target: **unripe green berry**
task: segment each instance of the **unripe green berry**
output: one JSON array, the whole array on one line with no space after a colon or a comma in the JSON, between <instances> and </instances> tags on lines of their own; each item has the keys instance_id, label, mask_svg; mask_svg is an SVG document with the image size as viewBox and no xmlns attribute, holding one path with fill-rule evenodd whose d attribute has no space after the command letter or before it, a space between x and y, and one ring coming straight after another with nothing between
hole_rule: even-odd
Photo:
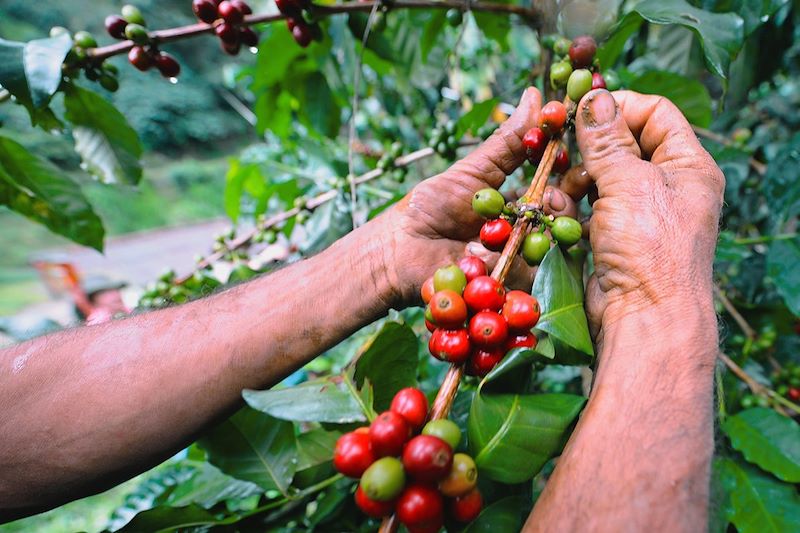
<instances>
[{"instance_id":1,"label":"unripe green berry","mask_svg":"<svg viewBox=\"0 0 800 533\"><path fill-rule=\"evenodd\" d=\"M524 240L522 246L522 258L531 266L539 265L549 250L550 248L550 239L543 233L535 232L527 235Z\"/></svg>"},{"instance_id":2,"label":"unripe green berry","mask_svg":"<svg viewBox=\"0 0 800 533\"><path fill-rule=\"evenodd\" d=\"M606 84L606 89L609 91L615 91L621 88L621 81L618 74L612 70L607 70L602 74Z\"/></svg>"},{"instance_id":3,"label":"unripe green berry","mask_svg":"<svg viewBox=\"0 0 800 533\"><path fill-rule=\"evenodd\" d=\"M92 35L92 34L86 31L79 31L75 33L73 39L74 43L78 46L85 49L89 48L93 48L97 46L97 41Z\"/></svg>"},{"instance_id":4,"label":"unripe green berry","mask_svg":"<svg viewBox=\"0 0 800 533\"><path fill-rule=\"evenodd\" d=\"M403 489L405 484L405 472L401 461L394 457L384 457L375 461L363 474L360 481L361 488L370 499L380 501L389 501L397 497Z\"/></svg>"},{"instance_id":5,"label":"unripe green berry","mask_svg":"<svg viewBox=\"0 0 800 533\"><path fill-rule=\"evenodd\" d=\"M544 48L553 49L556 40L560 37L556 34L549 34L541 37L541 44Z\"/></svg>"},{"instance_id":6,"label":"unripe green berry","mask_svg":"<svg viewBox=\"0 0 800 533\"><path fill-rule=\"evenodd\" d=\"M450 420L446 419L431 420L423 427L422 432L423 435L428 435L437 437L449 444L452 449L456 449L461 439L461 431L457 424Z\"/></svg>"},{"instance_id":7,"label":"unripe green berry","mask_svg":"<svg viewBox=\"0 0 800 533\"><path fill-rule=\"evenodd\" d=\"M496 218L502 213L506 202L502 194L492 188L485 188L478 191L473 195L472 202L472 209L478 214L488 219Z\"/></svg>"},{"instance_id":8,"label":"unripe green berry","mask_svg":"<svg viewBox=\"0 0 800 533\"><path fill-rule=\"evenodd\" d=\"M99 78L99 82L102 87L110 92L116 92L119 88L119 83L117 79L112 75L103 73Z\"/></svg>"},{"instance_id":9,"label":"unripe green berry","mask_svg":"<svg viewBox=\"0 0 800 533\"><path fill-rule=\"evenodd\" d=\"M550 227L550 230L553 237L561 245L565 247L571 246L578 242L581 238L582 230L580 223L576 219L566 216L560 216L555 219Z\"/></svg>"},{"instance_id":10,"label":"unripe green berry","mask_svg":"<svg viewBox=\"0 0 800 533\"><path fill-rule=\"evenodd\" d=\"M437 269L434 275L434 289L436 292L448 289L454 291L459 294L462 294L467 282L464 272L456 265L451 265Z\"/></svg>"},{"instance_id":11,"label":"unripe green berry","mask_svg":"<svg viewBox=\"0 0 800 533\"><path fill-rule=\"evenodd\" d=\"M569 52L569 49L572 43L571 40L567 39L563 37L559 37L555 42L553 46L554 53L560 56L567 56Z\"/></svg>"},{"instance_id":12,"label":"unripe green berry","mask_svg":"<svg viewBox=\"0 0 800 533\"><path fill-rule=\"evenodd\" d=\"M92 68L86 68L85 73L86 78L91 81L96 81L100 78L100 74L96 69Z\"/></svg>"},{"instance_id":13,"label":"unripe green berry","mask_svg":"<svg viewBox=\"0 0 800 533\"><path fill-rule=\"evenodd\" d=\"M592 84L592 73L586 69L579 69L572 72L567 83L567 94L572 101L577 103L587 93L591 90Z\"/></svg>"},{"instance_id":14,"label":"unripe green berry","mask_svg":"<svg viewBox=\"0 0 800 533\"><path fill-rule=\"evenodd\" d=\"M106 72L112 75L114 75L118 74L119 70L115 65L107 61L102 63L101 68Z\"/></svg>"},{"instance_id":15,"label":"unripe green berry","mask_svg":"<svg viewBox=\"0 0 800 533\"><path fill-rule=\"evenodd\" d=\"M136 6L130 5L124 5L121 10L121 14L124 19L130 23L139 25L144 26L146 25L144 18L140 10Z\"/></svg>"},{"instance_id":16,"label":"unripe green berry","mask_svg":"<svg viewBox=\"0 0 800 533\"><path fill-rule=\"evenodd\" d=\"M146 29L141 24L131 23L126 26L125 32L125 36L132 41L137 44L145 44L149 41L149 37Z\"/></svg>"},{"instance_id":17,"label":"unripe green berry","mask_svg":"<svg viewBox=\"0 0 800 533\"><path fill-rule=\"evenodd\" d=\"M446 14L446 19L449 25L453 27L457 27L462 23L463 19L463 15L460 9L449 9Z\"/></svg>"},{"instance_id":18,"label":"unripe green berry","mask_svg":"<svg viewBox=\"0 0 800 533\"><path fill-rule=\"evenodd\" d=\"M561 61L552 65L550 71L550 80L551 86L555 89L561 88L567 85L569 79L573 71L573 69L570 63L566 61Z\"/></svg>"}]
</instances>

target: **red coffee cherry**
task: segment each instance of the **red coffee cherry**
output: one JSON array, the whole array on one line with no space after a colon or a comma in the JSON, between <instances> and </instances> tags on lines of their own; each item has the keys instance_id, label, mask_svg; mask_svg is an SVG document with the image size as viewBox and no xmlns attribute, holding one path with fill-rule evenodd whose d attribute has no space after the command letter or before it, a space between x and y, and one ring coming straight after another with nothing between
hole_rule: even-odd
<instances>
[{"instance_id":1,"label":"red coffee cherry","mask_svg":"<svg viewBox=\"0 0 800 533\"><path fill-rule=\"evenodd\" d=\"M471 353L466 369L468 374L479 377L484 377L502 360L506 353L505 349L500 347L488 349L476 348Z\"/></svg>"},{"instance_id":2,"label":"red coffee cherry","mask_svg":"<svg viewBox=\"0 0 800 533\"><path fill-rule=\"evenodd\" d=\"M531 164L537 164L540 162L545 150L548 141L547 136L540 128L534 127L527 131L523 137L523 144L526 149L527 158Z\"/></svg>"},{"instance_id":3,"label":"red coffee cherry","mask_svg":"<svg viewBox=\"0 0 800 533\"><path fill-rule=\"evenodd\" d=\"M163 77L168 78L175 78L180 72L180 65L176 59L171 55L164 52L162 52L155 56L155 65Z\"/></svg>"},{"instance_id":4,"label":"red coffee cherry","mask_svg":"<svg viewBox=\"0 0 800 533\"><path fill-rule=\"evenodd\" d=\"M221 42L221 46L224 52L228 54L233 56L237 55L240 51L241 47L241 42L237 41L232 43Z\"/></svg>"},{"instance_id":5,"label":"red coffee cherry","mask_svg":"<svg viewBox=\"0 0 800 533\"><path fill-rule=\"evenodd\" d=\"M510 335L506 342L505 351L507 352L515 348L521 347L528 348L535 348L538 342L537 337L531 332L524 333L510 334Z\"/></svg>"},{"instance_id":6,"label":"red coffee cherry","mask_svg":"<svg viewBox=\"0 0 800 533\"><path fill-rule=\"evenodd\" d=\"M492 251L501 251L505 245L513 229L510 223L506 219L498 218L499 219L490 220L484 223L480 231L480 239L483 246Z\"/></svg>"},{"instance_id":7,"label":"red coffee cherry","mask_svg":"<svg viewBox=\"0 0 800 533\"><path fill-rule=\"evenodd\" d=\"M561 132L566 122L567 112L564 104L558 101L550 101L541 109L540 116L540 127L548 136L553 136Z\"/></svg>"},{"instance_id":8,"label":"red coffee cherry","mask_svg":"<svg viewBox=\"0 0 800 533\"><path fill-rule=\"evenodd\" d=\"M597 89L606 89L606 83L601 73L595 72L592 76L592 90Z\"/></svg>"},{"instance_id":9,"label":"red coffee cherry","mask_svg":"<svg viewBox=\"0 0 800 533\"><path fill-rule=\"evenodd\" d=\"M338 439L334 449L333 464L336 470L346 476L354 478L359 478L370 465L376 460L371 449L370 438L368 432L360 431L355 431L344 434Z\"/></svg>"},{"instance_id":10,"label":"red coffee cherry","mask_svg":"<svg viewBox=\"0 0 800 533\"><path fill-rule=\"evenodd\" d=\"M392 411L387 411L380 414L371 424L369 430L369 436L373 454L376 458L388 456L399 456L403 449L404 444L409 437L411 432L411 428L405 419L400 415Z\"/></svg>"},{"instance_id":11,"label":"red coffee cherry","mask_svg":"<svg viewBox=\"0 0 800 533\"><path fill-rule=\"evenodd\" d=\"M192 10L196 17L201 21L209 24L213 22L218 18L217 5L213 0L192 0Z\"/></svg>"},{"instance_id":12,"label":"red coffee cherry","mask_svg":"<svg viewBox=\"0 0 800 533\"><path fill-rule=\"evenodd\" d=\"M487 267L484 261L475 256L464 256L456 263L460 270L464 272L468 283L477 277L487 275Z\"/></svg>"},{"instance_id":13,"label":"red coffee cherry","mask_svg":"<svg viewBox=\"0 0 800 533\"><path fill-rule=\"evenodd\" d=\"M424 303L427 304L429 303L432 297L435 292L434 285L434 280L432 276L424 282L421 288L421 296Z\"/></svg>"},{"instance_id":14,"label":"red coffee cherry","mask_svg":"<svg viewBox=\"0 0 800 533\"><path fill-rule=\"evenodd\" d=\"M441 494L433 487L415 484L407 487L397 501L396 508L397 519L411 531L418 533L425 531L430 531L434 533L442 527L444 516L444 503Z\"/></svg>"},{"instance_id":15,"label":"red coffee cherry","mask_svg":"<svg viewBox=\"0 0 800 533\"><path fill-rule=\"evenodd\" d=\"M573 40L568 53L573 67L577 69L586 68L591 66L596 52L597 46L595 40L590 36L580 36L573 39Z\"/></svg>"},{"instance_id":16,"label":"red coffee cherry","mask_svg":"<svg viewBox=\"0 0 800 533\"><path fill-rule=\"evenodd\" d=\"M248 27L243 27L239 29L240 35L240 40L243 45L250 47L254 47L258 45L259 38L257 33Z\"/></svg>"},{"instance_id":17,"label":"red coffee cherry","mask_svg":"<svg viewBox=\"0 0 800 533\"><path fill-rule=\"evenodd\" d=\"M105 18L104 25L107 32L110 36L116 39L125 39L125 29L128 23L125 19L117 15L110 15Z\"/></svg>"},{"instance_id":18,"label":"red coffee cherry","mask_svg":"<svg viewBox=\"0 0 800 533\"><path fill-rule=\"evenodd\" d=\"M298 0L275 0L276 6L282 14L290 17L287 21L287 26L289 27L290 33L297 23L294 19L301 19L301 7L297 1ZM291 19L292 24L288 24Z\"/></svg>"},{"instance_id":19,"label":"red coffee cherry","mask_svg":"<svg viewBox=\"0 0 800 533\"><path fill-rule=\"evenodd\" d=\"M233 4L243 15L247 15L252 14L252 10L248 4L242 0L229 0L231 4Z\"/></svg>"},{"instance_id":20,"label":"red coffee cherry","mask_svg":"<svg viewBox=\"0 0 800 533\"><path fill-rule=\"evenodd\" d=\"M427 330L432 333L437 329L437 326L426 318L425 318L424 322Z\"/></svg>"},{"instance_id":21,"label":"red coffee cherry","mask_svg":"<svg viewBox=\"0 0 800 533\"><path fill-rule=\"evenodd\" d=\"M451 469L453 461L453 452L450 446L443 440L437 437L429 435L418 435L410 440L403 451L402 461L406 473L417 481L425 483L434 483L446 478Z\"/></svg>"},{"instance_id":22,"label":"red coffee cherry","mask_svg":"<svg viewBox=\"0 0 800 533\"><path fill-rule=\"evenodd\" d=\"M228 0L224 0L218 5L217 9L218 15L225 20L225 22L232 24L240 24L243 20L243 13L238 9L234 3Z\"/></svg>"},{"instance_id":23,"label":"red coffee cherry","mask_svg":"<svg viewBox=\"0 0 800 533\"><path fill-rule=\"evenodd\" d=\"M537 299L524 291L515 290L507 292L505 304L502 309L502 315L505 319L510 330L521 332L528 332L535 326L539 319L541 313L539 304Z\"/></svg>"},{"instance_id":24,"label":"red coffee cherry","mask_svg":"<svg viewBox=\"0 0 800 533\"><path fill-rule=\"evenodd\" d=\"M554 173L559 174L563 174L569 170L570 166L569 154L567 149L562 145L558 150L556 155L552 169Z\"/></svg>"},{"instance_id":25,"label":"red coffee cherry","mask_svg":"<svg viewBox=\"0 0 800 533\"><path fill-rule=\"evenodd\" d=\"M479 276L468 283L464 291L463 297L469 309L475 312L485 310L499 311L502 307L505 301L506 292L501 283L489 276Z\"/></svg>"},{"instance_id":26,"label":"red coffee cherry","mask_svg":"<svg viewBox=\"0 0 800 533\"><path fill-rule=\"evenodd\" d=\"M796 387L792 387L788 389L787 394L788 398L796 402L800 400L800 388Z\"/></svg>"},{"instance_id":27,"label":"red coffee cherry","mask_svg":"<svg viewBox=\"0 0 800 533\"><path fill-rule=\"evenodd\" d=\"M291 31L293 37L297 44L304 48L308 46L313 39L313 31L309 25L305 24L298 24L293 27Z\"/></svg>"},{"instance_id":28,"label":"red coffee cherry","mask_svg":"<svg viewBox=\"0 0 800 533\"><path fill-rule=\"evenodd\" d=\"M364 514L374 518L381 518L391 515L394 511L396 500L384 501L372 500L366 495L359 485L356 490L355 497L355 503Z\"/></svg>"},{"instance_id":29,"label":"red coffee cherry","mask_svg":"<svg viewBox=\"0 0 800 533\"><path fill-rule=\"evenodd\" d=\"M149 69L153 66L153 59L150 53L140 46L133 46L128 53L128 60L134 67L141 71L145 71Z\"/></svg>"},{"instance_id":30,"label":"red coffee cherry","mask_svg":"<svg viewBox=\"0 0 800 533\"><path fill-rule=\"evenodd\" d=\"M470 341L476 345L487 348L503 346L508 336L508 327L504 318L496 312L492 311L481 311L472 317L469 324L469 333Z\"/></svg>"},{"instance_id":31,"label":"red coffee cherry","mask_svg":"<svg viewBox=\"0 0 800 533\"><path fill-rule=\"evenodd\" d=\"M462 328L467 318L467 307L461 295L451 290L443 290L434 294L429 304L433 321L437 326L448 329Z\"/></svg>"},{"instance_id":32,"label":"red coffee cherry","mask_svg":"<svg viewBox=\"0 0 800 533\"><path fill-rule=\"evenodd\" d=\"M213 28L216 35L223 43L233 45L240 43L240 33L235 25L227 22L224 22Z\"/></svg>"},{"instance_id":33,"label":"red coffee cherry","mask_svg":"<svg viewBox=\"0 0 800 533\"><path fill-rule=\"evenodd\" d=\"M428 402L424 393L418 389L409 387L402 389L396 393L390 406L390 410L402 416L409 424L414 432L419 431L424 425L427 419L428 413Z\"/></svg>"},{"instance_id":34,"label":"red coffee cherry","mask_svg":"<svg viewBox=\"0 0 800 533\"><path fill-rule=\"evenodd\" d=\"M466 329L462 329L448 330L439 328L434 331L429 342L429 351L435 358L452 363L463 363L469 356L471 348L469 335Z\"/></svg>"},{"instance_id":35,"label":"red coffee cherry","mask_svg":"<svg viewBox=\"0 0 800 533\"><path fill-rule=\"evenodd\" d=\"M449 501L448 508L448 514L456 521L464 523L470 522L477 518L481 511L483 503L481 493L477 487L463 496L457 497Z\"/></svg>"}]
</instances>

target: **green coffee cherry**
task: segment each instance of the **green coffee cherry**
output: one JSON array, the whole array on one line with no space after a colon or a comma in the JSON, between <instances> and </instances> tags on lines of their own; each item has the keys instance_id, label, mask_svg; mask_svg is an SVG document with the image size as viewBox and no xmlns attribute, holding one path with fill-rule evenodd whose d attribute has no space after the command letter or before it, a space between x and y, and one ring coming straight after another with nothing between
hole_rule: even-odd
<instances>
[{"instance_id":1,"label":"green coffee cherry","mask_svg":"<svg viewBox=\"0 0 800 533\"><path fill-rule=\"evenodd\" d=\"M478 191L473 195L472 202L472 207L475 212L483 217L491 219L496 218L501 214L506 203L504 197L496 190L492 188L485 188Z\"/></svg>"},{"instance_id":2,"label":"green coffee cherry","mask_svg":"<svg viewBox=\"0 0 800 533\"><path fill-rule=\"evenodd\" d=\"M543 233L535 232L527 235L523 241L522 250L522 256L528 265L533 266L538 265L544 258L550 248L550 239Z\"/></svg>"},{"instance_id":3,"label":"green coffee cherry","mask_svg":"<svg viewBox=\"0 0 800 533\"><path fill-rule=\"evenodd\" d=\"M572 72L567 83L567 94L572 101L577 103L587 93L592 89L592 73L586 69L579 69Z\"/></svg>"},{"instance_id":4,"label":"green coffee cherry","mask_svg":"<svg viewBox=\"0 0 800 533\"><path fill-rule=\"evenodd\" d=\"M569 52L569 49L572 43L571 40L567 39L563 37L559 37L555 42L553 46L554 53L560 56L567 56Z\"/></svg>"},{"instance_id":5,"label":"green coffee cherry","mask_svg":"<svg viewBox=\"0 0 800 533\"><path fill-rule=\"evenodd\" d=\"M461 439L461 431L457 424L447 419L441 419L428 422L422 429L422 434L425 435L435 436L448 443L453 450L456 449Z\"/></svg>"},{"instance_id":6,"label":"green coffee cherry","mask_svg":"<svg viewBox=\"0 0 800 533\"><path fill-rule=\"evenodd\" d=\"M74 43L78 46L85 49L89 48L93 48L97 46L97 42L93 35L86 31L79 31L75 33L73 39Z\"/></svg>"},{"instance_id":7,"label":"green coffee cherry","mask_svg":"<svg viewBox=\"0 0 800 533\"><path fill-rule=\"evenodd\" d=\"M145 44L149 41L149 37L146 29L141 24L131 23L126 26L125 32L125 36L132 41L137 44Z\"/></svg>"},{"instance_id":8,"label":"green coffee cherry","mask_svg":"<svg viewBox=\"0 0 800 533\"><path fill-rule=\"evenodd\" d=\"M462 23L463 19L463 15L460 9L449 9L446 14L446 19L449 25L453 27L457 27Z\"/></svg>"},{"instance_id":9,"label":"green coffee cherry","mask_svg":"<svg viewBox=\"0 0 800 533\"><path fill-rule=\"evenodd\" d=\"M110 92L116 92L119 88L119 83L117 79L112 75L103 73L100 77L99 80L100 85L105 89Z\"/></svg>"},{"instance_id":10,"label":"green coffee cherry","mask_svg":"<svg viewBox=\"0 0 800 533\"><path fill-rule=\"evenodd\" d=\"M551 86L555 89L561 88L567 85L569 79L573 71L571 64L567 61L561 61L552 65L550 71L550 80Z\"/></svg>"},{"instance_id":11,"label":"green coffee cherry","mask_svg":"<svg viewBox=\"0 0 800 533\"><path fill-rule=\"evenodd\" d=\"M142 26L146 25L144 18L140 10L136 6L130 5L124 5L121 10L122 18L132 24L137 24Z\"/></svg>"},{"instance_id":12,"label":"green coffee cherry","mask_svg":"<svg viewBox=\"0 0 800 533\"><path fill-rule=\"evenodd\" d=\"M553 49L556 40L560 37L556 34L549 34L541 37L541 44L543 48Z\"/></svg>"},{"instance_id":13,"label":"green coffee cherry","mask_svg":"<svg viewBox=\"0 0 800 533\"><path fill-rule=\"evenodd\" d=\"M621 81L618 74L612 70L607 70L602 74L606 84L606 89L609 91L615 91L621 88Z\"/></svg>"},{"instance_id":14,"label":"green coffee cherry","mask_svg":"<svg viewBox=\"0 0 800 533\"><path fill-rule=\"evenodd\" d=\"M360 484L361 488L370 499L380 501L389 501L397 497L403 489L405 484L405 473L401 461L394 457L384 457L374 462L364 473L361 478Z\"/></svg>"},{"instance_id":15,"label":"green coffee cherry","mask_svg":"<svg viewBox=\"0 0 800 533\"><path fill-rule=\"evenodd\" d=\"M437 269L434 275L434 288L435 292L447 289L452 290L459 294L462 294L467 282L464 272L456 265L451 265Z\"/></svg>"},{"instance_id":16,"label":"green coffee cherry","mask_svg":"<svg viewBox=\"0 0 800 533\"><path fill-rule=\"evenodd\" d=\"M581 225L576 219L566 216L560 216L554 220L550 229L553 238L561 245L565 247L572 246L580 240L582 231Z\"/></svg>"}]
</instances>

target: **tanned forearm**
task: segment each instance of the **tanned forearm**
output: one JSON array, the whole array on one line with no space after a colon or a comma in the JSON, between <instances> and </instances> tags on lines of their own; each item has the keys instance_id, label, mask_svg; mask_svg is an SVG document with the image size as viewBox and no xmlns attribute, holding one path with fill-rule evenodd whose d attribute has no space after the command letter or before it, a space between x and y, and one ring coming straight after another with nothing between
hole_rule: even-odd
<instances>
[{"instance_id":1,"label":"tanned forearm","mask_svg":"<svg viewBox=\"0 0 800 533\"><path fill-rule=\"evenodd\" d=\"M625 316L605 329L599 351L599 366L590 400L554 472L526 525L525 531L702 531L706 528L710 463L713 451L713 369L717 346L716 322L709 298L697 303L695 296L673 305L665 303Z\"/></svg>"},{"instance_id":2,"label":"tanned forearm","mask_svg":"<svg viewBox=\"0 0 800 533\"><path fill-rule=\"evenodd\" d=\"M318 256L214 296L202 300L101 325L70 330L36 339L0 352L0 521L41 510L100 490L160 462L191 442L202 429L241 406L241 389L269 387L357 329L383 315L391 297L380 244L372 237L381 233L378 221L347 236Z\"/></svg>"}]
</instances>

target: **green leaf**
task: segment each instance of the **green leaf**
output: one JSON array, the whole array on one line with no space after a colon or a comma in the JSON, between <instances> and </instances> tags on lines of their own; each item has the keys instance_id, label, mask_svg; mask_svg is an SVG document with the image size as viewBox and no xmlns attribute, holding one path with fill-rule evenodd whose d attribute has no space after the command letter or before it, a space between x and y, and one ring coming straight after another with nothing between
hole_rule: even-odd
<instances>
[{"instance_id":1,"label":"green leaf","mask_svg":"<svg viewBox=\"0 0 800 533\"><path fill-rule=\"evenodd\" d=\"M412 329L408 325L395 322L386 322L380 330L362 348L362 352L356 363L354 378L357 385L361 388L366 378L371 383L375 392L375 408L378 412L388 409L396 392L405 387L415 386L418 360L418 340Z\"/></svg>"},{"instance_id":2,"label":"green leaf","mask_svg":"<svg viewBox=\"0 0 800 533\"><path fill-rule=\"evenodd\" d=\"M788 0L737 0L727 10L738 14L742 17L744 25L744 38L746 39L757 29L766 23L775 13L789 2Z\"/></svg>"},{"instance_id":3,"label":"green leaf","mask_svg":"<svg viewBox=\"0 0 800 533\"><path fill-rule=\"evenodd\" d=\"M299 115L304 123L321 135L328 137L335 137L341 125L341 110L337 103L325 77L318 72L314 72L305 78L304 82L300 86L295 96L300 100Z\"/></svg>"},{"instance_id":4,"label":"green leaf","mask_svg":"<svg viewBox=\"0 0 800 533\"><path fill-rule=\"evenodd\" d=\"M149 533L182 529L195 526L216 524L219 520L215 516L199 506L192 505L184 507L158 507L139 513L124 527L118 531L129 533Z\"/></svg>"},{"instance_id":5,"label":"green leaf","mask_svg":"<svg viewBox=\"0 0 800 533\"><path fill-rule=\"evenodd\" d=\"M40 108L47 105L53 95L57 91L62 79L62 65L65 58L72 46L72 40L69 35L65 33L56 37L29 41L23 49L24 70L34 106Z\"/></svg>"},{"instance_id":6,"label":"green leaf","mask_svg":"<svg viewBox=\"0 0 800 533\"><path fill-rule=\"evenodd\" d=\"M723 430L729 438L734 449L742 453L748 461L757 465L784 481L794 483L800 482L800 425L790 418L781 415L771 409L763 408L751 408L727 418L722 425Z\"/></svg>"},{"instance_id":7,"label":"green leaf","mask_svg":"<svg viewBox=\"0 0 800 533\"><path fill-rule=\"evenodd\" d=\"M244 390L242 394L245 400L251 407L280 419L303 422L324 422L341 424L366 421L367 417L364 403L348 376L338 375L307 382L293 387L260 391Z\"/></svg>"},{"instance_id":8,"label":"green leaf","mask_svg":"<svg viewBox=\"0 0 800 533\"><path fill-rule=\"evenodd\" d=\"M17 212L80 244L102 251L104 230L102 223L83 194L78 184L48 161L38 158L26 150L23 146L8 138L0 137L0 205L5 205Z\"/></svg>"},{"instance_id":9,"label":"green leaf","mask_svg":"<svg viewBox=\"0 0 800 533\"><path fill-rule=\"evenodd\" d=\"M73 134L75 141L75 150L80 155L87 170L104 183L116 183L137 184L141 177L142 171L139 160L142 154L142 147L138 137L125 118L117 109L98 94L76 86L70 86L65 91L65 101L66 117L73 125Z\"/></svg>"},{"instance_id":10,"label":"green leaf","mask_svg":"<svg viewBox=\"0 0 800 533\"><path fill-rule=\"evenodd\" d=\"M776 228L797 217L800 212L800 181L796 177L797 168L800 168L800 133L796 133L777 152L768 165L766 174L761 181L761 189L770 208L770 216Z\"/></svg>"},{"instance_id":11,"label":"green leaf","mask_svg":"<svg viewBox=\"0 0 800 533\"><path fill-rule=\"evenodd\" d=\"M477 25L487 38L494 40L499 44L502 51L508 51L509 47L508 40L508 36L511 30L511 25L510 18L505 14L490 12L482 12L470 11ZM501 0L499 3L507 4L507 1Z\"/></svg>"},{"instance_id":12,"label":"green leaf","mask_svg":"<svg viewBox=\"0 0 800 533\"><path fill-rule=\"evenodd\" d=\"M481 382L481 387L486 383L491 382L504 375L524 365L529 365L538 358L544 357L552 360L555 356L554 348L552 342L548 336L544 336L537 344L535 348L531 349L522 347L513 349L507 353L503 359L489 372Z\"/></svg>"},{"instance_id":13,"label":"green leaf","mask_svg":"<svg viewBox=\"0 0 800 533\"><path fill-rule=\"evenodd\" d=\"M481 511L480 515L463 530L462 533L487 533L521 531L523 525L530 509L530 502L525 497L518 495L514 495L499 500L487 506Z\"/></svg>"},{"instance_id":14,"label":"green leaf","mask_svg":"<svg viewBox=\"0 0 800 533\"><path fill-rule=\"evenodd\" d=\"M206 450L209 461L225 473L235 478L252 482L267 490L278 490L285 495L295 473L298 455L293 424L273 418L246 407L218 426L209 434L199 441L199 445Z\"/></svg>"},{"instance_id":15,"label":"green leaf","mask_svg":"<svg viewBox=\"0 0 800 533\"><path fill-rule=\"evenodd\" d=\"M297 470L299 471L319 465L332 460L334 446L341 433L333 431L328 431L318 428L302 434L297 437L298 457Z\"/></svg>"},{"instance_id":16,"label":"green leaf","mask_svg":"<svg viewBox=\"0 0 800 533\"><path fill-rule=\"evenodd\" d=\"M473 400L468 423L469 447L482 476L504 483L520 483L531 479L549 459L560 453L569 435L570 429L586 401L583 397L565 394L518 395L502 394L498 395L476 394Z\"/></svg>"},{"instance_id":17,"label":"green leaf","mask_svg":"<svg viewBox=\"0 0 800 533\"><path fill-rule=\"evenodd\" d=\"M4 40L0 38L0 85L16 97L18 103L24 106L30 115L31 123L36 126L40 126L46 130L61 130L62 124L48 107L37 108L33 103L33 99L28 84L25 67L25 43Z\"/></svg>"},{"instance_id":18,"label":"green leaf","mask_svg":"<svg viewBox=\"0 0 800 533\"><path fill-rule=\"evenodd\" d=\"M555 347L556 361L563 364L588 364L592 359L594 354L583 304L583 282L574 275L567 262L559 246L555 246L550 249L539 267L531 292L539 301L543 313L535 329L548 333ZM573 349L565 360L559 352L559 343Z\"/></svg>"},{"instance_id":19,"label":"green leaf","mask_svg":"<svg viewBox=\"0 0 800 533\"><path fill-rule=\"evenodd\" d=\"M796 237L791 240L775 240L770 246L767 256L767 272L774 283L778 292L782 297L790 311L796 316L800 316L800 270L798 266L800 262L800 238Z\"/></svg>"},{"instance_id":20,"label":"green leaf","mask_svg":"<svg viewBox=\"0 0 800 533\"><path fill-rule=\"evenodd\" d=\"M456 137L460 138L469 131L476 132L479 128L485 124L499 101L496 97L473 105L472 109L460 117L456 125Z\"/></svg>"},{"instance_id":21,"label":"green leaf","mask_svg":"<svg viewBox=\"0 0 800 533\"><path fill-rule=\"evenodd\" d=\"M441 9L432 11L430 20L427 22L423 31L420 43L420 52L422 61L426 64L430 52L433 48L437 40L442 33L446 20L446 10Z\"/></svg>"},{"instance_id":22,"label":"green leaf","mask_svg":"<svg viewBox=\"0 0 800 533\"><path fill-rule=\"evenodd\" d=\"M596 57L603 69L612 68L616 63L619 57L623 51L626 43L631 36L638 31L642 24L643 20L641 16L633 10L624 16L613 28L609 37L597 50Z\"/></svg>"},{"instance_id":23,"label":"green leaf","mask_svg":"<svg viewBox=\"0 0 800 533\"><path fill-rule=\"evenodd\" d=\"M661 71L649 71L631 81L626 87L631 90L646 94L658 94L666 97L674 103L683 113L690 123L703 127L708 127L712 119L712 101L707 89L700 81L682 76L671 72Z\"/></svg>"},{"instance_id":24,"label":"green leaf","mask_svg":"<svg viewBox=\"0 0 800 533\"><path fill-rule=\"evenodd\" d=\"M226 180L223 202L226 213L234 222L238 219L241 210L242 196L245 184L248 181L255 178L263 181L257 164L253 164L243 163L238 160L232 160L225 178Z\"/></svg>"},{"instance_id":25,"label":"green leaf","mask_svg":"<svg viewBox=\"0 0 800 533\"><path fill-rule=\"evenodd\" d=\"M787 533L800 531L800 497L792 486L778 481L766 474L748 465L726 458L717 458L714 462L714 469L718 472L730 500L730 506L727 510L727 519L735 525L738 533Z\"/></svg>"},{"instance_id":26,"label":"green leaf","mask_svg":"<svg viewBox=\"0 0 800 533\"><path fill-rule=\"evenodd\" d=\"M722 78L726 78L730 63L736 56L743 45L744 33L744 24L742 18L734 13L714 13L694 7L684 0L646 0L635 6L634 10L638 12L645 20L657 24L677 24L688 28L695 32L701 40L705 61L708 68Z\"/></svg>"},{"instance_id":27,"label":"green leaf","mask_svg":"<svg viewBox=\"0 0 800 533\"><path fill-rule=\"evenodd\" d=\"M199 461L196 466L196 471L188 480L181 483L174 488L167 499L166 504L173 507L181 507L196 504L206 509L210 509L220 502L228 500L236 500L260 494L264 491L259 486L253 483L236 479L225 474L209 463Z\"/></svg>"}]
</instances>

